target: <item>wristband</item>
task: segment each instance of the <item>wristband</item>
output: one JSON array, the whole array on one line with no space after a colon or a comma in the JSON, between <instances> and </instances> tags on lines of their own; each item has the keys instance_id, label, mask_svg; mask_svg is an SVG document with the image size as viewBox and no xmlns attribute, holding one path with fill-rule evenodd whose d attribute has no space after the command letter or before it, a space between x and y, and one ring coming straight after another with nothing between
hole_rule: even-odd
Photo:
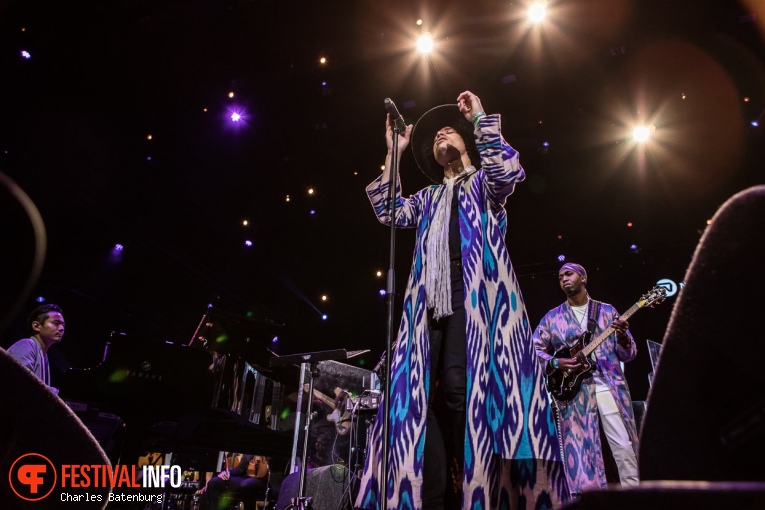
<instances>
[{"instance_id":1,"label":"wristband","mask_svg":"<svg viewBox=\"0 0 765 510\"><path fill-rule=\"evenodd\" d=\"M486 115L487 114L483 111L479 111L474 114L472 118L472 123L473 121L474 125L477 125L479 118Z\"/></svg>"}]
</instances>

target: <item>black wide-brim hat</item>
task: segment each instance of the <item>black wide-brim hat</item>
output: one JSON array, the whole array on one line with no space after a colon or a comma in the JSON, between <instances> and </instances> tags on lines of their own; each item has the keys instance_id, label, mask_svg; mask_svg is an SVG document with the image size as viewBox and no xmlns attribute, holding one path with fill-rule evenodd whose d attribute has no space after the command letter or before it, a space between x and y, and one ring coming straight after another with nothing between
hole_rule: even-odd
<instances>
[{"instance_id":1,"label":"black wide-brim hat","mask_svg":"<svg viewBox=\"0 0 765 510\"><path fill-rule=\"evenodd\" d=\"M467 122L463 114L459 111L459 107L455 104L446 104L432 108L422 115L414 126L411 136L411 144L416 163L423 173L432 181L437 184L443 184L444 170L437 162L433 154L433 146L436 134L441 129L448 126L456 129L461 132L459 127Z\"/></svg>"}]
</instances>

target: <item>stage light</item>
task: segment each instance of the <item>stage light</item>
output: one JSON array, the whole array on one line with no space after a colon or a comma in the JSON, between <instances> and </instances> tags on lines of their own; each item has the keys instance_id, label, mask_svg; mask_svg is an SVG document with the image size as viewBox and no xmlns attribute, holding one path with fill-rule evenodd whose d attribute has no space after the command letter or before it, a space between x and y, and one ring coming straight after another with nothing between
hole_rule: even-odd
<instances>
[{"instance_id":1,"label":"stage light","mask_svg":"<svg viewBox=\"0 0 765 510\"><path fill-rule=\"evenodd\" d=\"M417 27L418 26L422 26L423 22L423 20L422 19L418 19L416 22Z\"/></svg>"},{"instance_id":2,"label":"stage light","mask_svg":"<svg viewBox=\"0 0 765 510\"><path fill-rule=\"evenodd\" d=\"M383 276L383 272L379 270L376 272L376 276L378 277L382 277Z\"/></svg>"},{"instance_id":3,"label":"stage light","mask_svg":"<svg viewBox=\"0 0 765 510\"><path fill-rule=\"evenodd\" d=\"M208 303L207 308L209 309L213 308L213 304L212 303Z\"/></svg>"},{"instance_id":4,"label":"stage light","mask_svg":"<svg viewBox=\"0 0 765 510\"><path fill-rule=\"evenodd\" d=\"M248 220L247 221L246 219L242 221L242 225L244 226L248 226L249 223Z\"/></svg>"},{"instance_id":5,"label":"stage light","mask_svg":"<svg viewBox=\"0 0 765 510\"><path fill-rule=\"evenodd\" d=\"M560 256L559 254L557 258L558 262L564 262L566 260L566 256L562 254Z\"/></svg>"},{"instance_id":6,"label":"stage light","mask_svg":"<svg viewBox=\"0 0 765 510\"><path fill-rule=\"evenodd\" d=\"M231 98L235 97L234 96L234 92L232 91L231 91L228 93L228 97Z\"/></svg>"},{"instance_id":7,"label":"stage light","mask_svg":"<svg viewBox=\"0 0 765 510\"><path fill-rule=\"evenodd\" d=\"M208 111L207 107L204 107L203 110L203 112L207 112Z\"/></svg>"},{"instance_id":8,"label":"stage light","mask_svg":"<svg viewBox=\"0 0 765 510\"><path fill-rule=\"evenodd\" d=\"M308 190L308 194L311 195L313 195L315 191L313 188L309 188Z\"/></svg>"},{"instance_id":9,"label":"stage light","mask_svg":"<svg viewBox=\"0 0 765 510\"><path fill-rule=\"evenodd\" d=\"M322 320L325 320L325 322L328 318L329 317L325 314L322 315Z\"/></svg>"},{"instance_id":10,"label":"stage light","mask_svg":"<svg viewBox=\"0 0 765 510\"><path fill-rule=\"evenodd\" d=\"M385 169L385 165L381 165L380 170L384 171Z\"/></svg>"},{"instance_id":11,"label":"stage light","mask_svg":"<svg viewBox=\"0 0 765 510\"><path fill-rule=\"evenodd\" d=\"M148 134L146 138L148 139L146 140L150 140L149 141L153 139L153 138L152 134Z\"/></svg>"},{"instance_id":12,"label":"stage light","mask_svg":"<svg viewBox=\"0 0 765 510\"><path fill-rule=\"evenodd\" d=\"M637 251L638 247L636 244L631 244L630 246L630 250L635 251Z\"/></svg>"},{"instance_id":13,"label":"stage light","mask_svg":"<svg viewBox=\"0 0 765 510\"><path fill-rule=\"evenodd\" d=\"M430 34L422 34L417 41L417 49L422 53L429 53L433 48L433 40Z\"/></svg>"},{"instance_id":14,"label":"stage light","mask_svg":"<svg viewBox=\"0 0 765 510\"><path fill-rule=\"evenodd\" d=\"M36 297L35 301L39 303L42 303L46 301L46 298L43 296L40 296Z\"/></svg>"},{"instance_id":15,"label":"stage light","mask_svg":"<svg viewBox=\"0 0 765 510\"><path fill-rule=\"evenodd\" d=\"M744 97L743 100L745 102L749 102L750 100L750 98L748 97Z\"/></svg>"},{"instance_id":16,"label":"stage light","mask_svg":"<svg viewBox=\"0 0 765 510\"><path fill-rule=\"evenodd\" d=\"M109 258L110 262L117 263L121 262L122 258L122 254L124 250L124 246L118 243L114 245L110 253Z\"/></svg>"},{"instance_id":17,"label":"stage light","mask_svg":"<svg viewBox=\"0 0 765 510\"><path fill-rule=\"evenodd\" d=\"M528 14L528 19L533 23L539 23L545 19L546 13L546 2L535 2L529 7Z\"/></svg>"},{"instance_id":18,"label":"stage light","mask_svg":"<svg viewBox=\"0 0 765 510\"><path fill-rule=\"evenodd\" d=\"M233 122L239 122L241 119L241 114L237 112L233 112L230 117Z\"/></svg>"},{"instance_id":19,"label":"stage light","mask_svg":"<svg viewBox=\"0 0 765 510\"><path fill-rule=\"evenodd\" d=\"M277 343L278 341L278 336L274 336L276 337L273 337L272 342L273 343Z\"/></svg>"},{"instance_id":20,"label":"stage light","mask_svg":"<svg viewBox=\"0 0 765 510\"><path fill-rule=\"evenodd\" d=\"M310 215L315 215L316 213L316 211L312 209L310 211Z\"/></svg>"},{"instance_id":21,"label":"stage light","mask_svg":"<svg viewBox=\"0 0 765 510\"><path fill-rule=\"evenodd\" d=\"M647 126L641 125L633 128L632 133L632 139L637 142L640 143L646 142L650 137L655 128L653 125Z\"/></svg>"},{"instance_id":22,"label":"stage light","mask_svg":"<svg viewBox=\"0 0 765 510\"><path fill-rule=\"evenodd\" d=\"M758 127L759 125L759 121L757 120L752 120L750 124L754 127Z\"/></svg>"},{"instance_id":23,"label":"stage light","mask_svg":"<svg viewBox=\"0 0 765 510\"><path fill-rule=\"evenodd\" d=\"M381 296L385 296L387 295L387 291L384 289L380 289L379 291L379 295Z\"/></svg>"},{"instance_id":24,"label":"stage light","mask_svg":"<svg viewBox=\"0 0 765 510\"><path fill-rule=\"evenodd\" d=\"M147 161L152 161L152 156L147 156Z\"/></svg>"},{"instance_id":25,"label":"stage light","mask_svg":"<svg viewBox=\"0 0 765 510\"><path fill-rule=\"evenodd\" d=\"M290 202L290 197L288 194L285 198L286 203L287 202Z\"/></svg>"},{"instance_id":26,"label":"stage light","mask_svg":"<svg viewBox=\"0 0 765 510\"><path fill-rule=\"evenodd\" d=\"M328 296L326 295L322 295L321 298L321 300L326 302L328 298Z\"/></svg>"},{"instance_id":27,"label":"stage light","mask_svg":"<svg viewBox=\"0 0 765 510\"><path fill-rule=\"evenodd\" d=\"M681 99L685 100L686 98L686 94L684 93L681 94Z\"/></svg>"},{"instance_id":28,"label":"stage light","mask_svg":"<svg viewBox=\"0 0 765 510\"><path fill-rule=\"evenodd\" d=\"M21 53L21 57L28 60L29 59L31 59L31 55L28 51L24 50L21 50L20 55Z\"/></svg>"},{"instance_id":29,"label":"stage light","mask_svg":"<svg viewBox=\"0 0 765 510\"><path fill-rule=\"evenodd\" d=\"M631 222L627 222L627 227L631 228L633 225L633 223Z\"/></svg>"},{"instance_id":30,"label":"stage light","mask_svg":"<svg viewBox=\"0 0 765 510\"><path fill-rule=\"evenodd\" d=\"M245 240L245 246L250 247L253 245L252 241L250 240Z\"/></svg>"},{"instance_id":31,"label":"stage light","mask_svg":"<svg viewBox=\"0 0 765 510\"><path fill-rule=\"evenodd\" d=\"M326 57L322 57L319 59L319 63L323 65L325 65L327 63L327 59Z\"/></svg>"}]
</instances>

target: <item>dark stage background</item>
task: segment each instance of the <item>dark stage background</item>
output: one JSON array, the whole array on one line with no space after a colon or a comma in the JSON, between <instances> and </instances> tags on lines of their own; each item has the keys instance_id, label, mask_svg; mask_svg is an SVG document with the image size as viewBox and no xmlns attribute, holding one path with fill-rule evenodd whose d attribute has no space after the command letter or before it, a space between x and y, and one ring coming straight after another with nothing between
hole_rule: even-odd
<instances>
[{"instance_id":1,"label":"dark stage background","mask_svg":"<svg viewBox=\"0 0 765 510\"><path fill-rule=\"evenodd\" d=\"M0 171L15 181L38 206L47 230L47 254L42 275L29 296L18 302L35 251L31 224L7 188L0 189L0 316L11 314L0 334L4 348L25 334L24 317L39 295L64 307L68 330L54 357L58 368L97 364L111 331L175 342L188 342L208 305L251 319L261 345L283 354L337 348L372 350L359 361L372 369L385 347L385 280L375 275L388 266L388 230L377 223L363 189L378 174L385 155L383 98L393 97L409 124L432 106L453 101L463 89L475 91L488 111L502 113L504 137L519 150L528 177L508 200L508 244L533 325L564 297L556 282L559 254L585 265L590 275L590 294L624 311L662 277L681 282L699 238L716 209L733 193L763 180L763 128L752 125L765 111L764 8L762 2L631 0L549 2L546 23L529 27L523 2L396 1L152 1L136 0L56 2L0 0ZM650 367L644 339L661 341L676 297L654 310L642 311L630 322L641 353L626 369L635 400L646 398ZM404 289L413 247L413 231L402 231L398 237L397 289ZM400 166L406 195L427 183L407 151ZM434 35L437 51L427 58L413 55L412 38L427 30ZM646 145L636 145L628 133L632 122L652 123L656 130ZM235 110L244 117L236 124L228 117Z\"/></svg>"}]
</instances>

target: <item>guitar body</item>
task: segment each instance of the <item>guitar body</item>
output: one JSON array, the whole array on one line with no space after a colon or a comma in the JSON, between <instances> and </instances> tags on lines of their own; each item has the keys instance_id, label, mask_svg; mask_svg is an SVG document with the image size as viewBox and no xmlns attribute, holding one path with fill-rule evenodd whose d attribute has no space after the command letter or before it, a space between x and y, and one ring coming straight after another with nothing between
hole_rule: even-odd
<instances>
[{"instance_id":1,"label":"guitar body","mask_svg":"<svg viewBox=\"0 0 765 510\"><path fill-rule=\"evenodd\" d=\"M254 478L265 478L269 473L269 467L268 462L266 457L255 455L249 463L253 465L254 471Z\"/></svg>"},{"instance_id":2,"label":"guitar body","mask_svg":"<svg viewBox=\"0 0 765 510\"><path fill-rule=\"evenodd\" d=\"M565 370L556 370L545 377L545 383L548 391L556 401L568 402L574 398L578 392L584 379L595 369L595 365L590 359L583 355L582 351L590 337L590 333L586 332L578 338L576 343L571 348L564 348L555 352L554 358L577 358L581 365L579 369L570 372Z\"/></svg>"},{"instance_id":3,"label":"guitar body","mask_svg":"<svg viewBox=\"0 0 765 510\"><path fill-rule=\"evenodd\" d=\"M595 364L590 358L596 348L610 336L615 330L612 325L590 342L591 333L587 332L583 333L572 347L562 349L554 353L554 358L564 359L575 358L579 361L580 367L576 370L556 370L545 377L545 383L548 391L556 401L568 402L574 398L580 389L582 382L595 368ZM638 310L644 307L653 307L666 299L666 288L655 286L620 317L625 321Z\"/></svg>"}]
</instances>

